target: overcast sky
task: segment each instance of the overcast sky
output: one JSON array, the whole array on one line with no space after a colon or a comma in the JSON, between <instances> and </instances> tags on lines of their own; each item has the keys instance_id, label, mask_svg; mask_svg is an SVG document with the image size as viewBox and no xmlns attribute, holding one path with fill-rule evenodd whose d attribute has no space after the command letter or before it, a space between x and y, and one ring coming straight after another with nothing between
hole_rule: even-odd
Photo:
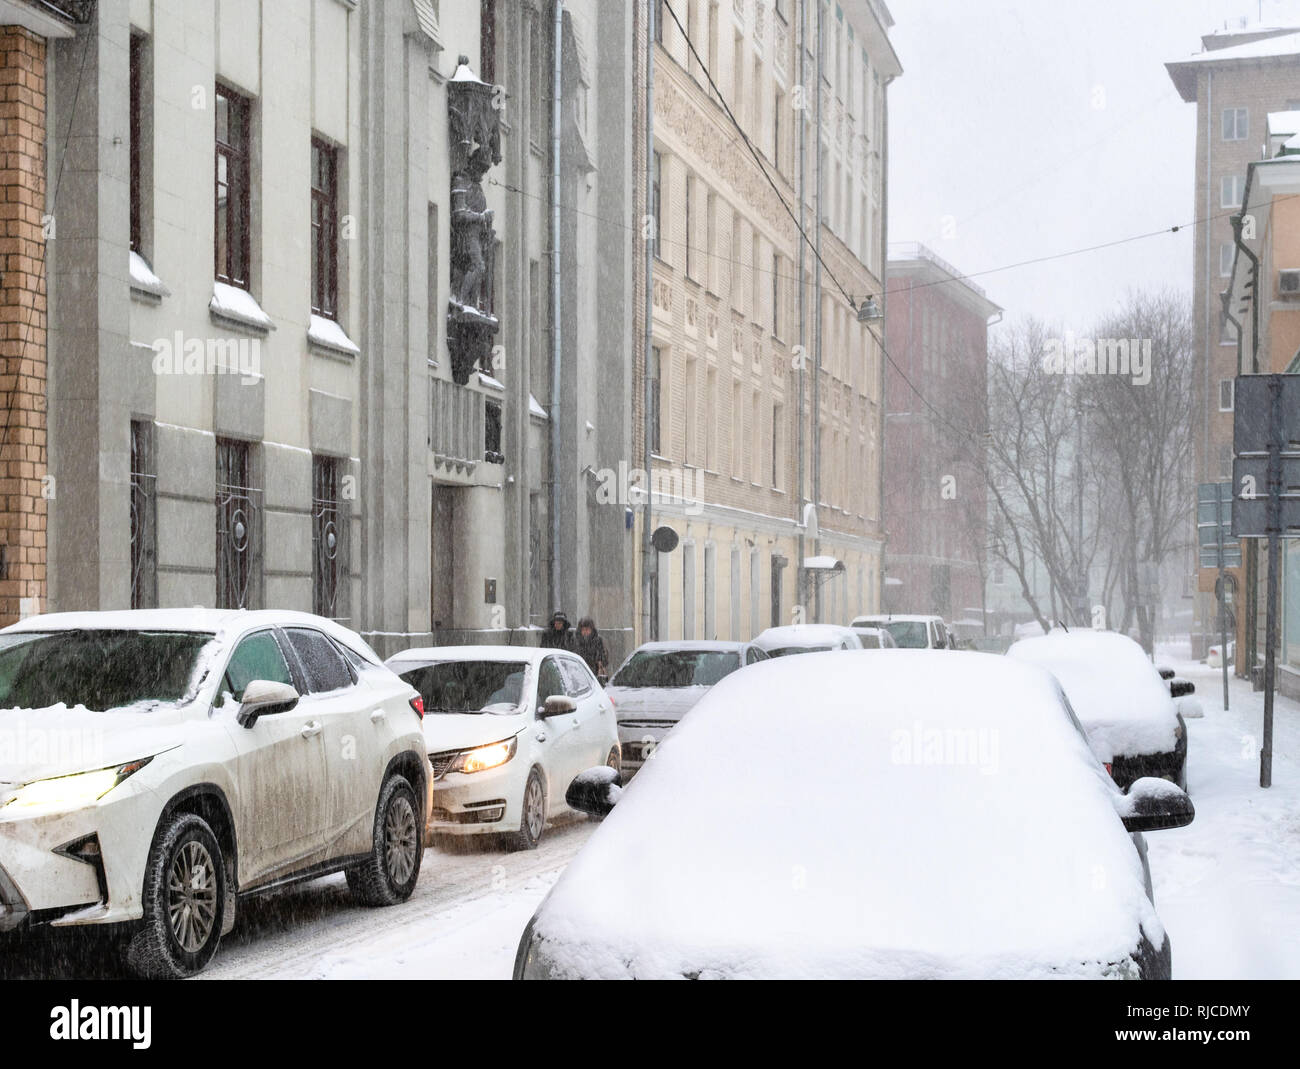
<instances>
[{"instance_id":1,"label":"overcast sky","mask_svg":"<svg viewBox=\"0 0 1300 1069\"><path fill-rule=\"evenodd\" d=\"M1195 104L1182 103L1163 64L1199 51L1201 35L1260 12L1257 0L886 0L896 23L891 35L905 72L890 88L889 241L920 241L967 274L1190 222L1198 214L1194 205ZM1185 231L1035 265L983 274L974 279L1006 312L1006 320L1032 314L1082 335L1131 288L1163 284L1191 290L1191 234ZM1300 26L1300 0L1262 0L1264 23Z\"/></svg>"}]
</instances>

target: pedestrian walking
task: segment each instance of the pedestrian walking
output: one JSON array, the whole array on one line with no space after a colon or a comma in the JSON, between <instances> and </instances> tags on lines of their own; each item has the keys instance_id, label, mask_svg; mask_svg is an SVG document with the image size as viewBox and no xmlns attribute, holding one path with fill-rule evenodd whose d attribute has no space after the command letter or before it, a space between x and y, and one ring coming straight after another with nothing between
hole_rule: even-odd
<instances>
[{"instance_id":1,"label":"pedestrian walking","mask_svg":"<svg viewBox=\"0 0 1300 1069\"><path fill-rule=\"evenodd\" d=\"M554 648L568 650L573 650L573 640L571 624L566 614L562 610L556 609L549 621L548 628L542 636L540 642L541 648Z\"/></svg>"},{"instance_id":2,"label":"pedestrian walking","mask_svg":"<svg viewBox=\"0 0 1300 1069\"><path fill-rule=\"evenodd\" d=\"M608 655L605 643L591 617L587 616L580 619L573 647L574 652L578 653L603 685L608 677Z\"/></svg>"}]
</instances>

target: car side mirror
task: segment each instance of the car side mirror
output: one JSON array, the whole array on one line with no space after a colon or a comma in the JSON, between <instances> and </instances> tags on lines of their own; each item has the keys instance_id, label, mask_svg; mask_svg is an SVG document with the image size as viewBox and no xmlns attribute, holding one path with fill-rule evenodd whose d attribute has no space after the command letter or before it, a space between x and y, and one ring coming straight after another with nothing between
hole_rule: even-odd
<instances>
[{"instance_id":1,"label":"car side mirror","mask_svg":"<svg viewBox=\"0 0 1300 1069\"><path fill-rule=\"evenodd\" d=\"M1116 808L1127 832L1145 832L1184 827L1193 821L1195 813L1191 800L1183 790L1169 781L1153 777L1143 777L1133 782L1125 794L1115 799Z\"/></svg>"},{"instance_id":2,"label":"car side mirror","mask_svg":"<svg viewBox=\"0 0 1300 1069\"><path fill-rule=\"evenodd\" d=\"M618 770L608 766L596 766L579 773L566 790L565 801L573 809L594 817L604 817L612 810L622 793L622 788L619 783L620 775Z\"/></svg>"},{"instance_id":3,"label":"car side mirror","mask_svg":"<svg viewBox=\"0 0 1300 1069\"><path fill-rule=\"evenodd\" d=\"M1169 682L1170 693L1172 697L1177 698L1195 693L1195 686L1193 682L1189 680L1181 678L1172 678Z\"/></svg>"},{"instance_id":4,"label":"car side mirror","mask_svg":"<svg viewBox=\"0 0 1300 1069\"><path fill-rule=\"evenodd\" d=\"M252 729L261 716L285 712L294 708L299 700L299 695L292 685L266 680L253 680L246 686L236 719L241 726Z\"/></svg>"},{"instance_id":5,"label":"car side mirror","mask_svg":"<svg viewBox=\"0 0 1300 1069\"><path fill-rule=\"evenodd\" d=\"M552 695L546 698L540 712L543 717L550 717L575 712L577 707L573 699L565 695Z\"/></svg>"}]
</instances>

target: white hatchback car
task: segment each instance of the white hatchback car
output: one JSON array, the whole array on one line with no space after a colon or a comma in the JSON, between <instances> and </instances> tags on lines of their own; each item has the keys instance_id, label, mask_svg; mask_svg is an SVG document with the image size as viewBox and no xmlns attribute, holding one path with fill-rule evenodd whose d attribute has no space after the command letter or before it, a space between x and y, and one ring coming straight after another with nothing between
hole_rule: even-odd
<instances>
[{"instance_id":1,"label":"white hatchback car","mask_svg":"<svg viewBox=\"0 0 1300 1069\"><path fill-rule=\"evenodd\" d=\"M566 810L565 788L580 771L597 764L619 769L620 749L613 704L581 658L564 650L505 646L468 646L413 649L392 656L386 665L421 694L426 712L424 735L434 774L434 793L429 828L434 834L459 835L502 834L514 849L535 849L549 817Z\"/></svg>"},{"instance_id":2,"label":"white hatchback car","mask_svg":"<svg viewBox=\"0 0 1300 1069\"><path fill-rule=\"evenodd\" d=\"M234 924L237 899L329 872L344 871L353 894L369 905L389 905L409 898L419 875L429 783L418 694L388 671L358 634L308 613L189 609L55 614L33 617L0 631L0 932L45 922L55 926L135 925L125 953L128 968L143 977L183 977L204 967Z\"/></svg>"}]
</instances>

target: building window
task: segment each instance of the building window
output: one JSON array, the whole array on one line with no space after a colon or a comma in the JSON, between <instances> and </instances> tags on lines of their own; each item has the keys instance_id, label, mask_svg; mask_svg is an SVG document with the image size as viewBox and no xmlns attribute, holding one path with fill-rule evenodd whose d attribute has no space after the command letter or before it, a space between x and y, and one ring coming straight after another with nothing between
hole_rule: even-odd
<instances>
[{"instance_id":1,"label":"building window","mask_svg":"<svg viewBox=\"0 0 1300 1069\"><path fill-rule=\"evenodd\" d=\"M427 276L427 365L436 366L438 362L438 333L443 314L439 301L439 270L440 258L438 250L438 206L430 202L427 209L427 235L426 254Z\"/></svg>"},{"instance_id":2,"label":"building window","mask_svg":"<svg viewBox=\"0 0 1300 1069\"><path fill-rule=\"evenodd\" d=\"M772 470L771 485L776 489L782 489L783 433L783 409L781 405L774 404L772 410L772 431L771 436L772 454L771 458Z\"/></svg>"},{"instance_id":3,"label":"building window","mask_svg":"<svg viewBox=\"0 0 1300 1069\"><path fill-rule=\"evenodd\" d=\"M1224 412L1230 412L1234 410L1234 392L1235 380L1231 378L1219 380L1219 411Z\"/></svg>"},{"instance_id":4,"label":"building window","mask_svg":"<svg viewBox=\"0 0 1300 1069\"><path fill-rule=\"evenodd\" d=\"M143 255L142 203L144 188L142 172L143 148L144 70L146 39L141 35L133 34L130 39L129 67L130 123L129 133L130 141L130 250Z\"/></svg>"},{"instance_id":5,"label":"building window","mask_svg":"<svg viewBox=\"0 0 1300 1069\"><path fill-rule=\"evenodd\" d=\"M1229 175L1221 177L1221 207L1227 208L1241 206L1244 193L1244 178L1239 175Z\"/></svg>"},{"instance_id":6,"label":"building window","mask_svg":"<svg viewBox=\"0 0 1300 1069\"><path fill-rule=\"evenodd\" d=\"M480 65L479 76L481 81L491 84L496 83L496 0L481 0L480 37Z\"/></svg>"},{"instance_id":7,"label":"building window","mask_svg":"<svg viewBox=\"0 0 1300 1069\"><path fill-rule=\"evenodd\" d=\"M313 613L332 619L342 619L339 597L346 576L347 564L345 537L347 518L340 507L340 478L342 463L338 458L314 455L312 459L313 473L313 492L312 511L313 535Z\"/></svg>"},{"instance_id":8,"label":"building window","mask_svg":"<svg viewBox=\"0 0 1300 1069\"><path fill-rule=\"evenodd\" d=\"M781 317L781 262L779 254L774 252L771 259L771 289L772 311L772 332L775 337L781 337L782 322Z\"/></svg>"},{"instance_id":9,"label":"building window","mask_svg":"<svg viewBox=\"0 0 1300 1069\"><path fill-rule=\"evenodd\" d=\"M695 180L688 174L685 179L685 200L684 207L685 241L685 270L688 278L694 278L693 270L695 258L693 254L692 241L693 237L692 218L692 187Z\"/></svg>"},{"instance_id":10,"label":"building window","mask_svg":"<svg viewBox=\"0 0 1300 1069\"><path fill-rule=\"evenodd\" d=\"M131 605L132 609L157 607L156 477L152 422L132 420L130 426L130 487Z\"/></svg>"},{"instance_id":11,"label":"building window","mask_svg":"<svg viewBox=\"0 0 1300 1069\"><path fill-rule=\"evenodd\" d=\"M661 258L661 244L660 240L662 216L661 206L662 198L662 154L655 150L652 157L651 176L651 197L650 212L653 222L653 231L652 238L654 245L654 253L656 257Z\"/></svg>"},{"instance_id":12,"label":"building window","mask_svg":"<svg viewBox=\"0 0 1300 1069\"><path fill-rule=\"evenodd\" d=\"M317 315L331 319L338 319L338 182L338 149L318 138L313 138L311 144L311 311Z\"/></svg>"},{"instance_id":13,"label":"building window","mask_svg":"<svg viewBox=\"0 0 1300 1069\"><path fill-rule=\"evenodd\" d=\"M780 626L784 623L781 610L782 602L782 587L783 571L787 564L786 558L774 554L771 559L770 582L770 626L775 627Z\"/></svg>"},{"instance_id":14,"label":"building window","mask_svg":"<svg viewBox=\"0 0 1300 1069\"><path fill-rule=\"evenodd\" d=\"M256 581L260 558L260 533L262 490L253 486L252 447L247 441L218 438L216 444L217 483L216 560L216 607L226 609L253 608L257 599Z\"/></svg>"},{"instance_id":15,"label":"building window","mask_svg":"<svg viewBox=\"0 0 1300 1069\"><path fill-rule=\"evenodd\" d=\"M1231 276L1235 252L1235 246L1230 243L1225 243L1220 245L1219 268L1219 273L1221 277L1227 277Z\"/></svg>"},{"instance_id":16,"label":"building window","mask_svg":"<svg viewBox=\"0 0 1300 1069\"><path fill-rule=\"evenodd\" d=\"M1230 108L1224 110L1222 114L1222 135L1224 141L1237 140L1242 140L1248 137L1249 128L1248 109L1244 108Z\"/></svg>"},{"instance_id":17,"label":"building window","mask_svg":"<svg viewBox=\"0 0 1300 1069\"><path fill-rule=\"evenodd\" d=\"M656 0L654 25L655 39L662 46L664 42L664 33L665 21L668 16L665 6L664 0Z\"/></svg>"},{"instance_id":18,"label":"building window","mask_svg":"<svg viewBox=\"0 0 1300 1069\"><path fill-rule=\"evenodd\" d=\"M647 430L649 437L649 449L652 455L661 455L661 377L662 349L656 346L651 349L648 373L649 393L649 409L647 413Z\"/></svg>"},{"instance_id":19,"label":"building window","mask_svg":"<svg viewBox=\"0 0 1300 1069\"><path fill-rule=\"evenodd\" d=\"M546 87L547 70L546 55L546 38L541 29L541 17L535 12L529 10L527 14L530 92L530 120L529 135L531 144L540 149L545 137L547 104L549 93Z\"/></svg>"},{"instance_id":20,"label":"building window","mask_svg":"<svg viewBox=\"0 0 1300 1069\"><path fill-rule=\"evenodd\" d=\"M784 95L779 86L775 90L773 116L773 131L772 140L773 152L772 159L778 170L784 173L785 169L784 165L785 157L782 147L782 125L781 121L784 108Z\"/></svg>"},{"instance_id":21,"label":"building window","mask_svg":"<svg viewBox=\"0 0 1300 1069\"><path fill-rule=\"evenodd\" d=\"M249 99L223 86L217 86L215 94L216 114L215 163L215 277L218 281L245 289L249 288L250 233L250 125L251 103Z\"/></svg>"},{"instance_id":22,"label":"building window","mask_svg":"<svg viewBox=\"0 0 1300 1069\"><path fill-rule=\"evenodd\" d=\"M485 462L499 464L504 462L502 447L502 407L500 402L494 401L486 401L484 407L484 416L485 422L484 435Z\"/></svg>"}]
</instances>

